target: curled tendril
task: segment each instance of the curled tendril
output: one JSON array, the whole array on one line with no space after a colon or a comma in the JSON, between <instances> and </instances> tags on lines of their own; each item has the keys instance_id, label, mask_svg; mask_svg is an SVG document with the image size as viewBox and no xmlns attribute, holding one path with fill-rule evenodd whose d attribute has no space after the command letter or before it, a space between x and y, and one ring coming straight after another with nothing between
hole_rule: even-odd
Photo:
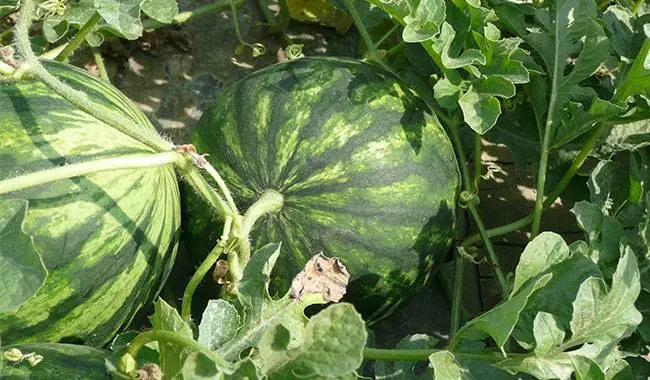
<instances>
[{"instance_id":1,"label":"curled tendril","mask_svg":"<svg viewBox=\"0 0 650 380\"><path fill-rule=\"evenodd\" d=\"M485 258L478 258L477 255L477 251L478 251L476 247L467 247L458 246L458 253L460 257L471 262L472 263L477 265L487 261L486 260Z\"/></svg>"},{"instance_id":2,"label":"curled tendril","mask_svg":"<svg viewBox=\"0 0 650 380\"><path fill-rule=\"evenodd\" d=\"M297 59L303 57L304 57L303 50L304 45L302 44L289 44L284 50L287 59L290 60Z\"/></svg>"},{"instance_id":3,"label":"curled tendril","mask_svg":"<svg viewBox=\"0 0 650 380\"><path fill-rule=\"evenodd\" d=\"M252 56L255 58L262 56L265 54L266 50L265 46L261 43L257 42L257 43L250 44L248 45L252 50Z\"/></svg>"},{"instance_id":4,"label":"curled tendril","mask_svg":"<svg viewBox=\"0 0 650 380\"><path fill-rule=\"evenodd\" d=\"M459 196L459 203L460 207L465 208L478 205L480 203L480 199L477 193L466 191L462 191Z\"/></svg>"},{"instance_id":5,"label":"curled tendril","mask_svg":"<svg viewBox=\"0 0 650 380\"><path fill-rule=\"evenodd\" d=\"M485 174L481 175L481 178L485 180L494 180L496 179L495 174L498 173L502 172L501 168L497 165L493 163L492 163L487 166L487 171Z\"/></svg>"}]
</instances>

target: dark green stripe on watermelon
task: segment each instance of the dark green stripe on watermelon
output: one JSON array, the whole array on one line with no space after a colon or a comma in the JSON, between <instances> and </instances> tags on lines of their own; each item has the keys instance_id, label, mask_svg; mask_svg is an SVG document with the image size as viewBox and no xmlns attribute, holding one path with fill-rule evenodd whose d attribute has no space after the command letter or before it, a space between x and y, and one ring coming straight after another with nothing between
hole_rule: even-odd
<instances>
[{"instance_id":1,"label":"dark green stripe on watermelon","mask_svg":"<svg viewBox=\"0 0 650 380\"><path fill-rule=\"evenodd\" d=\"M163 167L104 172L59 181L0 196L0 205L4 200L20 201L26 203L26 212L20 232L30 237L48 272L48 276L43 286L15 312L0 313L0 337L5 344L23 342L46 341L82 342L99 347L109 340L122 325L127 324L138 309L151 300L168 274L176 252L180 227L180 202L174 167L168 165ZM122 156L128 154L151 154L152 149L79 110L37 81L0 83L0 178L6 178L72 163ZM71 85L87 93L88 97L100 106L134 120L143 133L156 134L155 130L133 103L113 87L70 65L50 62L45 64L49 71Z\"/></svg>"},{"instance_id":2,"label":"dark green stripe on watermelon","mask_svg":"<svg viewBox=\"0 0 650 380\"><path fill-rule=\"evenodd\" d=\"M26 344L4 347L0 348L0 379L7 380L52 380L56 379L67 380L101 380L110 378L106 370L104 362L106 355L104 351L86 346L66 344L40 343L38 344ZM2 357L1 353L12 348L18 348L23 354L34 353L42 356L43 360L33 368L26 360L19 363L9 362Z\"/></svg>"},{"instance_id":3,"label":"dark green stripe on watermelon","mask_svg":"<svg viewBox=\"0 0 650 380\"><path fill-rule=\"evenodd\" d=\"M370 320L381 318L425 283L434 263L439 262L448 250L454 235L454 210L459 181L457 165L451 144L442 128L423 103L390 74L374 66L348 59L310 58L279 64L247 76L222 92L214 105L200 120L192 134L192 142L201 153L209 153L208 159L224 177L242 211L268 189L278 190L286 199L280 214L265 217L256 224L252 236L254 246L259 247L271 242L282 241L283 249L271 284L279 291L286 290L292 278L313 254L323 251L326 255L339 257L347 266L352 276L347 297ZM191 192L187 192L186 228L187 244L193 255L204 257L219 236L220 224Z\"/></svg>"}]
</instances>

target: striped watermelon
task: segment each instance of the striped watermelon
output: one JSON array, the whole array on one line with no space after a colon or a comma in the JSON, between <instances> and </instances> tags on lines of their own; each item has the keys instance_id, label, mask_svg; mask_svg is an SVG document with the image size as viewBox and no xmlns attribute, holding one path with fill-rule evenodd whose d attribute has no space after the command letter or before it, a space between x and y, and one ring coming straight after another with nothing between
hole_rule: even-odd
<instances>
[{"instance_id":1,"label":"striped watermelon","mask_svg":"<svg viewBox=\"0 0 650 380\"><path fill-rule=\"evenodd\" d=\"M266 190L273 189L284 195L285 202L280 214L267 216L255 225L252 235L253 245L258 248L270 242L283 242L283 249L272 284L279 293L286 290L292 278L312 255L322 252L342 259L352 276L347 298L371 321L381 318L425 283L434 265L446 254L454 236L454 211L459 179L457 164L451 144L443 129L424 104L390 74L374 66L354 60L335 58L307 58L275 65L247 76L222 92L214 105L201 119L193 131L192 140L199 152L211 154L207 157L226 180L242 212ZM186 225L188 246L194 255L205 255L219 236L219 222L190 191L187 195Z\"/></svg>"},{"instance_id":2,"label":"striped watermelon","mask_svg":"<svg viewBox=\"0 0 650 380\"><path fill-rule=\"evenodd\" d=\"M61 379L70 380L106 380L110 379L105 364L106 352L92 347L68 344L44 343L26 344L4 347L0 351L0 379L22 379L45 380ZM31 366L26 360L19 363L3 360L2 351L7 351L13 348L17 348L24 354L34 353L43 356L42 361L35 366Z\"/></svg>"},{"instance_id":3,"label":"striped watermelon","mask_svg":"<svg viewBox=\"0 0 650 380\"><path fill-rule=\"evenodd\" d=\"M83 341L89 345L100 346L107 342L121 326L128 322L139 308L153 297L168 274L176 252L180 222L180 200L176 176L172 164L153 168L110 171L67 179L0 195L0 204L6 205L0 215L0 262L5 262L17 249L39 256L47 273L43 285L16 310L0 312L0 337L3 343L32 342ZM1 83L0 92L0 180L74 163L133 154L154 153L151 148L123 134L83 112L53 93L38 80ZM52 62L45 64L48 71L74 87L82 90L97 104L132 119L146 133L156 133L150 123L131 101L113 87L69 65ZM24 278L14 278L15 286L28 286ZM6 294L0 289L0 306L6 303Z\"/></svg>"}]
</instances>

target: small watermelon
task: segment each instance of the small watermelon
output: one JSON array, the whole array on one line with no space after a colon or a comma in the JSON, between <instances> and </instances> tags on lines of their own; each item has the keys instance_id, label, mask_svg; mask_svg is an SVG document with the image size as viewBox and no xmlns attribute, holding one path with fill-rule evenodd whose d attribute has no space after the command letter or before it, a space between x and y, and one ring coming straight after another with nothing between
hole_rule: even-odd
<instances>
[{"instance_id":1,"label":"small watermelon","mask_svg":"<svg viewBox=\"0 0 650 380\"><path fill-rule=\"evenodd\" d=\"M4 344L28 342L84 342L89 345L100 346L107 342L119 328L128 322L139 308L154 297L171 268L177 248L180 228L180 198L176 174L172 164L162 166L99 172L55 181L0 194L0 336ZM153 149L80 110L53 92L38 80L19 80L0 83L0 180L19 179L25 175L39 176L44 171L95 160L156 153ZM97 106L131 119L142 132L159 139L152 125L132 102L115 88L79 69L63 63L45 62L47 70L68 84L84 92Z\"/></svg>"},{"instance_id":2,"label":"small watermelon","mask_svg":"<svg viewBox=\"0 0 650 380\"><path fill-rule=\"evenodd\" d=\"M208 159L223 176L242 212L267 190L275 190L284 196L284 206L278 214L268 215L256 223L251 236L254 248L273 242L282 242L282 252L272 280L272 287L281 294L311 256L320 253L341 258L352 276L346 300L353 302L369 322L384 317L399 304L422 287L435 265L442 260L454 238L455 202L460 182L456 159L450 142L442 127L424 103L391 74L375 66L350 59L332 58L305 58L275 65L249 75L223 91L197 124L192 135L192 142L201 153L209 153ZM187 191L185 217L186 241L191 254L204 257L219 237L220 222L191 191Z\"/></svg>"}]
</instances>

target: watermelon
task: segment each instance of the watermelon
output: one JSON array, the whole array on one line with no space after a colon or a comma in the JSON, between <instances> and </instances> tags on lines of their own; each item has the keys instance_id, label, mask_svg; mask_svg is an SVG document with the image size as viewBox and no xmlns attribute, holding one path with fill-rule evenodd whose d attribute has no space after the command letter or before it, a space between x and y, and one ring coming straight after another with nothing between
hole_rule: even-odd
<instances>
[{"instance_id":1,"label":"watermelon","mask_svg":"<svg viewBox=\"0 0 650 380\"><path fill-rule=\"evenodd\" d=\"M192 142L200 153L210 153L207 158L223 176L242 212L270 188L284 196L284 206L278 214L268 215L256 223L251 236L253 247L260 247L271 242L282 242L282 252L271 283L273 290L282 293L311 256L321 252L341 259L352 276L345 299L354 303L368 321L375 321L387 315L399 304L423 286L435 264L442 260L454 238L455 202L460 183L458 168L452 146L442 127L423 102L389 73L373 65L343 58L306 58L274 65L245 77L220 93L214 105L201 117L192 134ZM220 222L190 190L185 193L184 237L191 254L204 257L220 235Z\"/></svg>"},{"instance_id":2,"label":"watermelon","mask_svg":"<svg viewBox=\"0 0 650 380\"><path fill-rule=\"evenodd\" d=\"M100 346L107 342L121 326L128 323L137 310L154 297L171 268L178 244L180 227L180 198L176 174L172 164L155 167L106 171L56 181L7 193L0 193L0 335L3 344L26 342L84 342L89 345ZM0 83L0 180L18 178L27 174L38 174L44 170L95 160L156 153L153 149L85 113L51 91L39 80L23 80ZM48 71L70 85L85 92L96 105L130 118L143 133L157 136L151 124L129 99L112 86L72 66L60 63L45 62Z\"/></svg>"},{"instance_id":3,"label":"watermelon","mask_svg":"<svg viewBox=\"0 0 650 380\"><path fill-rule=\"evenodd\" d=\"M76 380L91 379L95 380L110 379L105 366L106 353L98 349L86 346L67 344L45 343L38 343L34 344L26 344L4 347L0 351L0 379L22 379L45 380L57 379ZM27 361L17 362L9 362L2 357L2 351L8 351L13 348L17 348L24 354L34 353L43 357L42 361L35 366L31 366Z\"/></svg>"}]
</instances>

